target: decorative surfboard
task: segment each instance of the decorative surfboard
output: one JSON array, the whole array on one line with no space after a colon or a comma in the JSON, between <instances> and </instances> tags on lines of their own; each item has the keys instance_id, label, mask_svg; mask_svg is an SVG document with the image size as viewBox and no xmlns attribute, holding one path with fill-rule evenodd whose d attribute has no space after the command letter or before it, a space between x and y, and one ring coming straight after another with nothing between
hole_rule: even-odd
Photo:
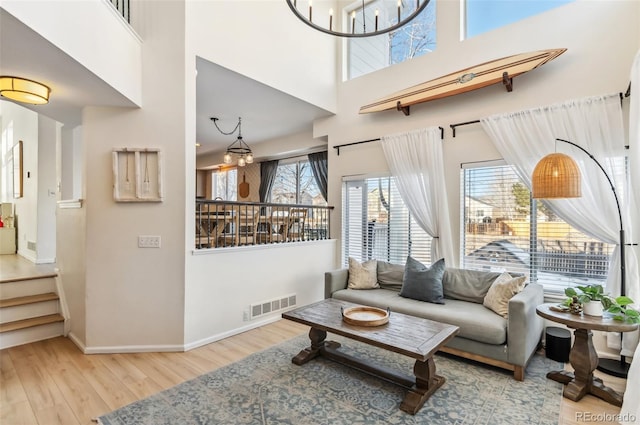
<instances>
[{"instance_id":1,"label":"decorative surfboard","mask_svg":"<svg viewBox=\"0 0 640 425\"><path fill-rule=\"evenodd\" d=\"M385 97L360 108L360 114L396 109L409 115L409 107L416 104L447 97L474 90L501 82L505 85L508 91L512 91L512 78L536 68L554 59L566 51L566 48L560 48L523 53L494 60L458 71L408 88Z\"/></svg>"}]
</instances>

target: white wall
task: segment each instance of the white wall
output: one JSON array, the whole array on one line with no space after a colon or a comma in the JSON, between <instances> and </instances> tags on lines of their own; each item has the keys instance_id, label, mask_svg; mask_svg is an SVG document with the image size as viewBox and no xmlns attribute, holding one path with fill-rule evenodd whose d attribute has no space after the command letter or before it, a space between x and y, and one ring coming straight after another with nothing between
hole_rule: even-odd
<instances>
[{"instance_id":1,"label":"white wall","mask_svg":"<svg viewBox=\"0 0 640 425\"><path fill-rule=\"evenodd\" d=\"M204 344L257 326L265 320L272 321L280 317L281 311L262 316L252 321L245 321L243 316L249 305L271 300L291 294L296 294L298 307L323 299L324 295L324 272L335 268L333 260L337 246L335 240L327 240L289 244L263 245L225 249L215 249L196 252L187 259L187 269L191 272L193 277L186 290L185 344L190 348Z\"/></svg>"},{"instance_id":2,"label":"white wall","mask_svg":"<svg viewBox=\"0 0 640 425\"><path fill-rule=\"evenodd\" d=\"M335 86L334 39L312 31L291 15L283 1L157 2L136 2L140 15L135 25L144 41L141 93L145 100L142 110L89 107L84 110L81 134L86 175L82 209L60 211L59 230L71 235L64 245L63 280L75 289L71 308L73 336L90 351L179 349L244 329L242 313L248 304L293 290L301 295L299 304L321 298L321 273L334 267L340 255L331 240L303 259L284 247L264 252L247 249L201 256L192 254L195 180L195 56L199 56L329 110L337 110L339 115L316 123L314 135L329 134L329 204L337 206L331 218L333 237L340 238L341 176L388 170L377 142L343 149L338 157L331 145L368 139L407 129L466 121L497 112L511 111L589 95L626 90L631 62L639 46L638 22L640 3L578 1L514 25L460 43L457 38L457 25L440 25L437 52L339 85L338 103L334 103ZM358 114L359 106L394 91L481 62L511 54L552 47L568 47L569 51L554 61L514 80L514 91L508 94L501 85L413 107L409 118L395 111L363 116ZM124 147L160 147L165 157L165 201L161 203L115 203L112 197L111 150ZM448 189L454 235L458 234L459 166L463 162L497 158L497 152L479 127L461 127L455 140L447 128L445 146ZM458 22L458 1L448 1L438 4L439 22ZM137 249L137 235L161 235L161 249ZM37 138L37 121L28 117L24 138ZM288 264L294 258L291 270L275 264ZM2 126L7 125L3 108ZM275 31L273 40L265 36Z\"/></svg>"},{"instance_id":3,"label":"white wall","mask_svg":"<svg viewBox=\"0 0 640 425\"><path fill-rule=\"evenodd\" d=\"M141 41L137 36L118 14L109 2L104 0L62 1L33 0L29 1L15 0L2 0L2 7L29 27L35 30L50 42L84 66L137 105L141 105ZM96 37L97 28L100 36Z\"/></svg>"},{"instance_id":4,"label":"white wall","mask_svg":"<svg viewBox=\"0 0 640 425\"><path fill-rule=\"evenodd\" d=\"M84 160L86 167L86 245L86 350L109 347L117 351L123 347L139 347L172 348L182 346L184 329L185 243L185 204L193 208L193 191L185 193L187 174L193 179L193 167L187 173L185 151L187 145L195 151L194 143L185 143L185 67L183 61L185 45L185 6L183 2L140 2L140 34L144 40L142 91L145 106L139 110L116 108L86 107L83 112L82 139L85 145ZM112 193L112 149L121 147L145 147L161 149L165 160L163 182L165 197L161 203L115 203ZM161 249L142 249L137 247L138 235L157 235L161 237ZM189 227L193 235L193 223Z\"/></svg>"},{"instance_id":5,"label":"white wall","mask_svg":"<svg viewBox=\"0 0 640 425\"><path fill-rule=\"evenodd\" d=\"M61 282L64 290L65 299L69 313L69 336L79 347L84 348L86 339L86 257L85 253L86 241L86 208L72 207L74 208L63 208L57 209L56 220L56 228L58 235L56 249L56 265L62 278Z\"/></svg>"},{"instance_id":6,"label":"white wall","mask_svg":"<svg viewBox=\"0 0 640 425\"><path fill-rule=\"evenodd\" d=\"M38 164L37 171L33 177L37 182L37 227L36 263L54 263L56 259L56 213L57 191L56 183L57 179L56 160L56 151L61 135L61 124L49 118L38 115L38 148L37 152Z\"/></svg>"},{"instance_id":7,"label":"white wall","mask_svg":"<svg viewBox=\"0 0 640 425\"><path fill-rule=\"evenodd\" d=\"M341 149L339 157L331 147L338 144L371 139L393 133L422 127L439 126L445 127L444 156L454 243L459 243L459 172L461 163L498 159L499 155L480 126L474 125L457 128L457 138L452 137L449 124L473 120L495 113L515 111L581 97L624 91L628 85L631 62L640 44L638 20L639 2L600 2L578 0L545 13L465 41L459 41L457 30L459 7L458 2L438 2L438 50L422 57L341 84L338 97L339 114L317 122L314 131L329 134L329 204L339 206L341 197L341 178L345 175L381 172L389 170L378 142ZM515 78L513 92L509 93L499 84L468 93L413 106L409 117L395 110L372 114L358 115L360 106L404 88L486 61L523 52L566 46L568 51L548 64ZM341 210L338 206L332 215L333 223L340 223ZM340 238L340 224L333 227L333 237Z\"/></svg>"},{"instance_id":8,"label":"white wall","mask_svg":"<svg viewBox=\"0 0 640 425\"><path fill-rule=\"evenodd\" d=\"M15 225L17 229L17 253L35 262L37 258L35 250L27 249L27 242L37 243L37 205L38 189L36 176L38 169L38 114L11 102L1 100L2 106L2 131L3 143L9 149L20 141L23 141L23 170L22 174L23 184L23 197L13 199L13 188L9 187L7 202L14 202Z\"/></svg>"},{"instance_id":9,"label":"white wall","mask_svg":"<svg viewBox=\"0 0 640 425\"><path fill-rule=\"evenodd\" d=\"M388 167L378 142L341 149L339 157L331 147L338 144L376 138L384 135L423 127L440 126L445 127L444 154L447 190L455 252L459 257L460 212L460 167L462 163L500 159L500 155L480 125L458 127L456 138L452 137L449 124L470 121L493 114L526 109L583 97L625 91L628 85L631 63L640 46L640 2L632 1L613 2L578 0L572 3L465 41L458 41L459 2L440 1L437 7L438 23L437 50L422 57L343 83L339 89L339 114L317 122L313 132L329 135L329 204L337 206L332 216L332 237L340 238L341 218L341 178L346 175L387 172ZM509 93L499 84L468 93L413 106L409 117L395 111L358 115L360 106L404 88L465 68L494 59L523 52L564 47L569 50L553 61L535 70L515 78L513 92ZM594 339L600 352L607 353L603 337L599 335Z\"/></svg>"},{"instance_id":10,"label":"white wall","mask_svg":"<svg viewBox=\"0 0 640 425\"><path fill-rule=\"evenodd\" d=\"M336 38L312 30L295 17L285 2L277 0L219 1L191 1L187 3L189 37L196 55L329 111L336 111ZM317 1L314 5L314 12L319 16L328 16L328 5Z\"/></svg>"},{"instance_id":11,"label":"white wall","mask_svg":"<svg viewBox=\"0 0 640 425\"><path fill-rule=\"evenodd\" d=\"M77 126L73 128L67 128L66 126L62 128L59 158L60 162L59 191L60 199L64 200L79 199L82 197L83 183L83 165L82 161L83 155L82 130L82 126Z\"/></svg>"}]
</instances>

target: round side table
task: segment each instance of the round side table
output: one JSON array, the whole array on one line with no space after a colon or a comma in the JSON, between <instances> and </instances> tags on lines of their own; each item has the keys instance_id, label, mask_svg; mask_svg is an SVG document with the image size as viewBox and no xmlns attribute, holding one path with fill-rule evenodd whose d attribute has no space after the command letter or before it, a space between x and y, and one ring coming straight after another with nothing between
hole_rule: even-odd
<instances>
[{"instance_id":1,"label":"round side table","mask_svg":"<svg viewBox=\"0 0 640 425\"><path fill-rule=\"evenodd\" d=\"M542 304L535 309L539 316L557 323L561 323L574 330L574 343L570 351L569 360L575 372L559 371L549 372L546 377L565 385L563 396L573 401L578 401L588 393L617 406L622 406L623 395L604 385L602 380L594 376L593 372L598 364L598 357L592 341L592 330L611 332L627 332L636 330L638 325L616 321L607 316L600 317L556 311L549 309L556 304Z\"/></svg>"}]
</instances>

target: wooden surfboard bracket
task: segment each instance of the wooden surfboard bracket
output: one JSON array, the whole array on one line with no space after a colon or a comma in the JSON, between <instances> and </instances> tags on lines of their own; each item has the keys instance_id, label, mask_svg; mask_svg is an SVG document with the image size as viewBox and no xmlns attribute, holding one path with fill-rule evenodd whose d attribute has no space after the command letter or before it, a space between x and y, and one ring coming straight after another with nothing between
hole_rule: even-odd
<instances>
[{"instance_id":1,"label":"wooden surfboard bracket","mask_svg":"<svg viewBox=\"0 0 640 425\"><path fill-rule=\"evenodd\" d=\"M505 71L502 76L502 81L505 86L507 90L507 92L512 92L513 88L513 78L508 76L510 75Z\"/></svg>"},{"instance_id":2,"label":"wooden surfboard bracket","mask_svg":"<svg viewBox=\"0 0 640 425\"><path fill-rule=\"evenodd\" d=\"M390 110L395 110L403 112L405 116L410 115L410 106L448 97L479 89L494 84L503 84L508 93L513 91L513 78L539 67L556 58L567 50L566 48L557 48L523 53L496 59L457 71L401 90L362 106L359 111L360 114L371 113Z\"/></svg>"},{"instance_id":3,"label":"wooden surfboard bracket","mask_svg":"<svg viewBox=\"0 0 640 425\"><path fill-rule=\"evenodd\" d=\"M400 101L397 101L396 107L398 111L399 111L403 112L405 116L409 116L410 114L410 106L402 106Z\"/></svg>"},{"instance_id":4,"label":"wooden surfboard bracket","mask_svg":"<svg viewBox=\"0 0 640 425\"><path fill-rule=\"evenodd\" d=\"M505 71L502 75L502 82L508 92L513 92L513 77L509 77L509 73ZM402 112L406 116L410 116L410 105L402 106L401 101L398 100L396 104L396 110Z\"/></svg>"}]
</instances>

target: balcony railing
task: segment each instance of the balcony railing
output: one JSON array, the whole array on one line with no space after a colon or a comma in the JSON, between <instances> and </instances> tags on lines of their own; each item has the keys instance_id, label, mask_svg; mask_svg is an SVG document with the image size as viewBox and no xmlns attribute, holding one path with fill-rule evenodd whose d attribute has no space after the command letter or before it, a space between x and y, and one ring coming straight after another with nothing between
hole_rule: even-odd
<instances>
[{"instance_id":1,"label":"balcony railing","mask_svg":"<svg viewBox=\"0 0 640 425\"><path fill-rule=\"evenodd\" d=\"M131 22L130 19L130 0L108 0L116 9L125 20L129 23Z\"/></svg>"},{"instance_id":2,"label":"balcony railing","mask_svg":"<svg viewBox=\"0 0 640 425\"><path fill-rule=\"evenodd\" d=\"M279 243L287 243L328 239L330 231L330 211L334 207L297 204L264 203L196 200L195 232L196 230L195 249L210 248L221 248L237 246Z\"/></svg>"}]
</instances>

